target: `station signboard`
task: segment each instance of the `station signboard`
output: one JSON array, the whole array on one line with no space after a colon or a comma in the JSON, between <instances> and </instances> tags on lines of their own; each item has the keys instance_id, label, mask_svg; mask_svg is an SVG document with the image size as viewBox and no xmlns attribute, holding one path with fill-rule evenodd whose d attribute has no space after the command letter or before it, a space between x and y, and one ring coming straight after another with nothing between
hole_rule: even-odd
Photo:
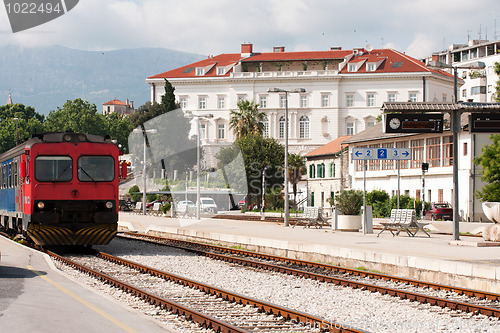
<instances>
[{"instance_id":1,"label":"station signboard","mask_svg":"<svg viewBox=\"0 0 500 333\"><path fill-rule=\"evenodd\" d=\"M411 160L412 157L411 148L352 148L352 159L355 160Z\"/></svg>"},{"instance_id":2,"label":"station signboard","mask_svg":"<svg viewBox=\"0 0 500 333\"><path fill-rule=\"evenodd\" d=\"M472 113L469 117L469 133L500 133L500 113L493 113Z\"/></svg>"},{"instance_id":3,"label":"station signboard","mask_svg":"<svg viewBox=\"0 0 500 333\"><path fill-rule=\"evenodd\" d=\"M384 115L384 133L443 133L443 120L444 118L443 114L434 113L430 114L426 113L389 113Z\"/></svg>"}]
</instances>

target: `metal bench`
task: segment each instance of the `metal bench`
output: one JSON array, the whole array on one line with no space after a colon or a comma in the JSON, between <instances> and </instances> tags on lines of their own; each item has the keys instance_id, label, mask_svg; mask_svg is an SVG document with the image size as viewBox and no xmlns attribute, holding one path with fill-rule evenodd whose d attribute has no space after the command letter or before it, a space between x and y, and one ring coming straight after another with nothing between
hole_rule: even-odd
<instances>
[{"instance_id":1,"label":"metal bench","mask_svg":"<svg viewBox=\"0 0 500 333\"><path fill-rule=\"evenodd\" d=\"M308 228L312 226L313 226L317 228L322 228L322 227L326 222L321 213L321 209L316 207L305 207L304 212L304 213L299 215L296 217L296 221L293 227L299 223L304 221L305 225L304 228Z\"/></svg>"},{"instance_id":2,"label":"metal bench","mask_svg":"<svg viewBox=\"0 0 500 333\"><path fill-rule=\"evenodd\" d=\"M414 237L418 231L423 231L429 238L430 236L423 228L427 223L418 223L416 218L416 214L415 210L411 209L391 209L391 215L390 222L381 222L383 229L378 233L377 238L384 230L389 230L393 236L398 236L401 231L405 231L410 237ZM395 228L396 233L392 232ZM413 232L410 230L416 230Z\"/></svg>"}]
</instances>

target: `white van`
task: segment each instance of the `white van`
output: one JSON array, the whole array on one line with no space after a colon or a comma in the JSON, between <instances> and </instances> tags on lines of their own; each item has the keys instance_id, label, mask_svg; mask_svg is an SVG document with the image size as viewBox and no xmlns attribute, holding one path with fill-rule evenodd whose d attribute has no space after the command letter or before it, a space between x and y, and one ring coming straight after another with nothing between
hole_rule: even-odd
<instances>
[{"instance_id":1,"label":"white van","mask_svg":"<svg viewBox=\"0 0 500 333\"><path fill-rule=\"evenodd\" d=\"M218 208L215 202L212 198L205 197L201 197L200 200L200 210L203 212L210 212L215 214L218 212Z\"/></svg>"}]
</instances>

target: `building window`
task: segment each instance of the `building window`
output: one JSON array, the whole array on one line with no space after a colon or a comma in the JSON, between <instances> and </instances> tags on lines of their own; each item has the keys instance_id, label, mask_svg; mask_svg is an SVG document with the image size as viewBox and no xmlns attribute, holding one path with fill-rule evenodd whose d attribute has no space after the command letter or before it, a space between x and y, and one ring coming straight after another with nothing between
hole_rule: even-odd
<instances>
[{"instance_id":1,"label":"building window","mask_svg":"<svg viewBox=\"0 0 500 333\"><path fill-rule=\"evenodd\" d=\"M218 108L220 109L224 109L225 107L225 97L221 96L219 96L218 99Z\"/></svg>"},{"instance_id":2,"label":"building window","mask_svg":"<svg viewBox=\"0 0 500 333\"><path fill-rule=\"evenodd\" d=\"M444 94L442 96L442 100L445 104L447 101L447 96L448 95Z\"/></svg>"},{"instance_id":3,"label":"building window","mask_svg":"<svg viewBox=\"0 0 500 333\"><path fill-rule=\"evenodd\" d=\"M484 94L486 93L486 86L475 86L471 88L471 95Z\"/></svg>"},{"instance_id":4,"label":"building window","mask_svg":"<svg viewBox=\"0 0 500 333\"><path fill-rule=\"evenodd\" d=\"M462 97L465 97L463 98L467 97L467 91L468 90L464 89L462 91Z\"/></svg>"},{"instance_id":5,"label":"building window","mask_svg":"<svg viewBox=\"0 0 500 333\"><path fill-rule=\"evenodd\" d=\"M269 137L269 121L267 117L264 117L263 122L262 120L263 128L263 137Z\"/></svg>"},{"instance_id":6,"label":"building window","mask_svg":"<svg viewBox=\"0 0 500 333\"><path fill-rule=\"evenodd\" d=\"M417 102L417 93L415 92L410 92L409 95L409 102Z\"/></svg>"},{"instance_id":7,"label":"building window","mask_svg":"<svg viewBox=\"0 0 500 333\"><path fill-rule=\"evenodd\" d=\"M180 105L181 109L186 109L187 107L187 97L183 96L181 96L179 100Z\"/></svg>"},{"instance_id":8,"label":"building window","mask_svg":"<svg viewBox=\"0 0 500 333\"><path fill-rule=\"evenodd\" d=\"M367 129L375 125L375 120L373 119L367 119L366 121L365 128Z\"/></svg>"},{"instance_id":9,"label":"building window","mask_svg":"<svg viewBox=\"0 0 500 333\"><path fill-rule=\"evenodd\" d=\"M301 95L300 98L300 107L303 108L307 108L308 106L308 102L307 95Z\"/></svg>"},{"instance_id":10,"label":"building window","mask_svg":"<svg viewBox=\"0 0 500 333\"><path fill-rule=\"evenodd\" d=\"M243 100L247 99L247 96L245 95L238 95L237 97L237 101L238 103L242 101Z\"/></svg>"},{"instance_id":11,"label":"building window","mask_svg":"<svg viewBox=\"0 0 500 333\"><path fill-rule=\"evenodd\" d=\"M196 71L196 75L199 76L203 76L204 74L204 68L197 68Z\"/></svg>"},{"instance_id":12,"label":"building window","mask_svg":"<svg viewBox=\"0 0 500 333\"><path fill-rule=\"evenodd\" d=\"M317 165L317 178L325 178L325 164L323 163Z\"/></svg>"},{"instance_id":13,"label":"building window","mask_svg":"<svg viewBox=\"0 0 500 333\"><path fill-rule=\"evenodd\" d=\"M333 162L329 164L329 177L334 178L335 176L335 163Z\"/></svg>"},{"instance_id":14,"label":"building window","mask_svg":"<svg viewBox=\"0 0 500 333\"><path fill-rule=\"evenodd\" d=\"M397 142L396 143L396 148L409 148L409 141L399 141ZM400 168L403 169L408 169L409 161L407 160L401 160L400 162L399 160Z\"/></svg>"},{"instance_id":15,"label":"building window","mask_svg":"<svg viewBox=\"0 0 500 333\"><path fill-rule=\"evenodd\" d=\"M374 63L368 63L367 66L367 71L375 71L376 69L376 64Z\"/></svg>"},{"instance_id":16,"label":"building window","mask_svg":"<svg viewBox=\"0 0 500 333\"><path fill-rule=\"evenodd\" d=\"M315 178L315 165L313 164L312 163L309 167L309 178Z\"/></svg>"},{"instance_id":17,"label":"building window","mask_svg":"<svg viewBox=\"0 0 500 333\"><path fill-rule=\"evenodd\" d=\"M284 138L285 136L285 118L283 115L279 120L279 138Z\"/></svg>"},{"instance_id":18,"label":"building window","mask_svg":"<svg viewBox=\"0 0 500 333\"><path fill-rule=\"evenodd\" d=\"M468 154L468 144L469 143L465 142L463 144L463 156L467 156Z\"/></svg>"},{"instance_id":19,"label":"building window","mask_svg":"<svg viewBox=\"0 0 500 333\"><path fill-rule=\"evenodd\" d=\"M434 138L428 138L427 141L427 163L428 161L430 167L439 167L440 165L441 159L441 155L440 153L441 149L440 144L441 146L441 139L438 137Z\"/></svg>"},{"instance_id":20,"label":"building window","mask_svg":"<svg viewBox=\"0 0 500 333\"><path fill-rule=\"evenodd\" d=\"M347 94L346 97L346 106L348 107L352 107L354 103L354 95L352 94Z\"/></svg>"},{"instance_id":21,"label":"building window","mask_svg":"<svg viewBox=\"0 0 500 333\"><path fill-rule=\"evenodd\" d=\"M421 167L421 163L424 162L424 139L418 139L416 140L412 140L410 141L410 145L412 152L411 168L419 168Z\"/></svg>"},{"instance_id":22,"label":"building window","mask_svg":"<svg viewBox=\"0 0 500 333\"><path fill-rule=\"evenodd\" d=\"M353 72L357 71L357 64L349 64L348 67L348 72Z\"/></svg>"},{"instance_id":23,"label":"building window","mask_svg":"<svg viewBox=\"0 0 500 333\"><path fill-rule=\"evenodd\" d=\"M392 93L388 93L388 102L396 102L396 93L390 92Z\"/></svg>"},{"instance_id":24,"label":"building window","mask_svg":"<svg viewBox=\"0 0 500 333\"><path fill-rule=\"evenodd\" d=\"M371 107L375 106L375 94L371 93L369 94L367 94L367 106L370 107Z\"/></svg>"},{"instance_id":25,"label":"building window","mask_svg":"<svg viewBox=\"0 0 500 333\"><path fill-rule=\"evenodd\" d=\"M267 108L267 96L260 96L259 105L260 108Z\"/></svg>"},{"instance_id":26,"label":"building window","mask_svg":"<svg viewBox=\"0 0 500 333\"><path fill-rule=\"evenodd\" d=\"M199 103L198 108L201 109L206 109L206 102L207 98L205 97L199 97Z\"/></svg>"},{"instance_id":27,"label":"building window","mask_svg":"<svg viewBox=\"0 0 500 333\"><path fill-rule=\"evenodd\" d=\"M354 135L354 123L352 122L347 122L346 127L346 134L349 135Z\"/></svg>"},{"instance_id":28,"label":"building window","mask_svg":"<svg viewBox=\"0 0 500 333\"><path fill-rule=\"evenodd\" d=\"M372 171L379 170L380 170L380 160L376 159L377 160L369 160L368 163L368 170ZM373 145L369 145L369 148L380 148L380 144L375 144Z\"/></svg>"},{"instance_id":29,"label":"building window","mask_svg":"<svg viewBox=\"0 0 500 333\"><path fill-rule=\"evenodd\" d=\"M314 197L314 192L311 192L311 205L310 206L314 207L314 200L315 202Z\"/></svg>"},{"instance_id":30,"label":"building window","mask_svg":"<svg viewBox=\"0 0 500 333\"><path fill-rule=\"evenodd\" d=\"M207 138L207 125L205 124L200 124L200 139L202 139L206 140Z\"/></svg>"},{"instance_id":31,"label":"building window","mask_svg":"<svg viewBox=\"0 0 500 333\"><path fill-rule=\"evenodd\" d=\"M453 137L451 136L445 136L447 137L443 137L443 166L452 166L453 164Z\"/></svg>"},{"instance_id":32,"label":"building window","mask_svg":"<svg viewBox=\"0 0 500 333\"><path fill-rule=\"evenodd\" d=\"M329 107L329 95L327 94L323 94L321 95L322 101L322 107Z\"/></svg>"},{"instance_id":33,"label":"building window","mask_svg":"<svg viewBox=\"0 0 500 333\"><path fill-rule=\"evenodd\" d=\"M442 202L444 201L443 198L443 189L438 189L438 202Z\"/></svg>"},{"instance_id":34,"label":"building window","mask_svg":"<svg viewBox=\"0 0 500 333\"><path fill-rule=\"evenodd\" d=\"M287 100L287 99L286 95L280 95L280 108L286 108Z\"/></svg>"},{"instance_id":35,"label":"building window","mask_svg":"<svg viewBox=\"0 0 500 333\"><path fill-rule=\"evenodd\" d=\"M310 126L309 119L307 116L302 116L299 120L299 132L300 138L309 138L310 130L309 131Z\"/></svg>"},{"instance_id":36,"label":"building window","mask_svg":"<svg viewBox=\"0 0 500 333\"><path fill-rule=\"evenodd\" d=\"M219 140L224 139L225 139L225 125L223 124L218 124L218 128L217 137Z\"/></svg>"},{"instance_id":37,"label":"building window","mask_svg":"<svg viewBox=\"0 0 500 333\"><path fill-rule=\"evenodd\" d=\"M223 67L217 67L217 75L224 75L225 73L225 68Z\"/></svg>"}]
</instances>

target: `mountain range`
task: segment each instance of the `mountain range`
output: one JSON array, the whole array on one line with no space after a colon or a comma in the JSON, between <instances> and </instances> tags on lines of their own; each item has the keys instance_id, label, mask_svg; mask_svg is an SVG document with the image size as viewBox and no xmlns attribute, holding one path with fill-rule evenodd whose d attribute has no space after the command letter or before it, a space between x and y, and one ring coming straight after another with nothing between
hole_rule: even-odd
<instances>
[{"instance_id":1,"label":"mountain range","mask_svg":"<svg viewBox=\"0 0 500 333\"><path fill-rule=\"evenodd\" d=\"M30 48L24 48L16 46L2 46L0 50L0 106L7 103L9 92L11 93L13 103L21 103L25 105L34 107L38 113L47 115L51 111L63 106L66 101L81 98L95 104L99 113L102 109L102 104L113 99L134 101L134 105L136 109L141 105L150 100L150 88L145 82L146 78L205 58L205 56L162 48L148 48L126 49L107 51L84 51L57 46Z\"/></svg>"}]
</instances>

